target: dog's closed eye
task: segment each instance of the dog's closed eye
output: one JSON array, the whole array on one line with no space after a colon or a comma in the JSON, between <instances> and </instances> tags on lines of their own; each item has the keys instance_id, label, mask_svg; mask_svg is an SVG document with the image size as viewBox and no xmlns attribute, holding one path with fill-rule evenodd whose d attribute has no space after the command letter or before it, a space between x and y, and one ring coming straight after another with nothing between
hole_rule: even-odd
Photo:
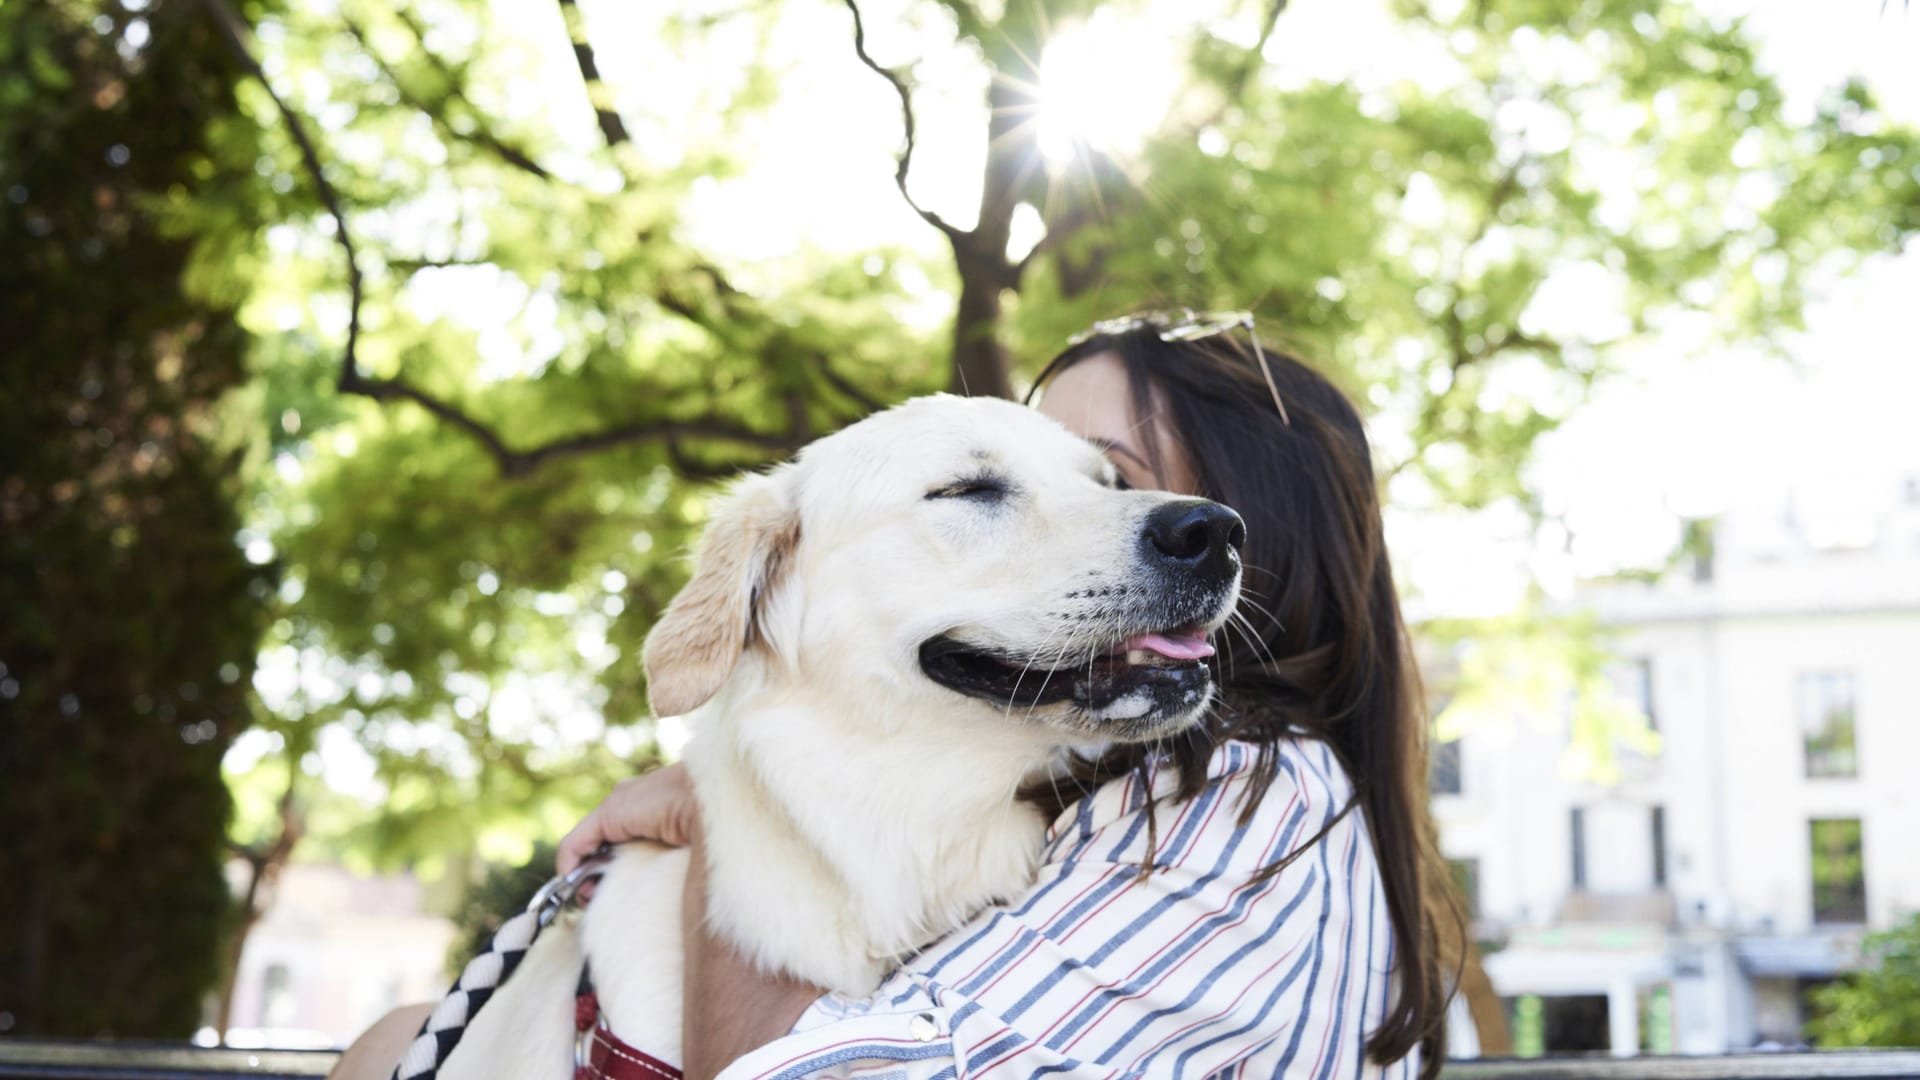
<instances>
[{"instance_id":1,"label":"dog's closed eye","mask_svg":"<svg viewBox=\"0 0 1920 1080\"><path fill-rule=\"evenodd\" d=\"M931 490L924 497L929 500L958 499L981 502L1000 502L1012 493L1012 485L1004 477L991 473L980 473L959 479Z\"/></svg>"}]
</instances>

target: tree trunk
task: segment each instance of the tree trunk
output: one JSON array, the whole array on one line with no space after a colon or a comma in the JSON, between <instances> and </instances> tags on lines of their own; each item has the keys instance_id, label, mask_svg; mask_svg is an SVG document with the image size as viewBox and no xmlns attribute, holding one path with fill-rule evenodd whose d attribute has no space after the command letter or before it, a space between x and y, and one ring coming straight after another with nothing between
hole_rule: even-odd
<instances>
[{"instance_id":1,"label":"tree trunk","mask_svg":"<svg viewBox=\"0 0 1920 1080\"><path fill-rule=\"evenodd\" d=\"M303 811L296 799L299 776L298 762L307 744L303 742L289 750L289 777L287 787L279 801L280 831L266 848L238 848L238 852L249 866L249 878L245 890L237 906L239 921L230 938L224 962L219 1004L214 1026L220 1043L225 1044L231 1022L238 977L245 944L251 933L273 901L278 878L304 834L305 824Z\"/></svg>"},{"instance_id":2,"label":"tree trunk","mask_svg":"<svg viewBox=\"0 0 1920 1080\"><path fill-rule=\"evenodd\" d=\"M258 922L261 912L253 906L253 890L258 881L257 868L254 873L254 882L250 883L248 900L240 915L240 923L231 936L224 964L218 1008L214 1024L218 1042L225 1045L230 1027L240 965L245 944L253 928Z\"/></svg>"},{"instance_id":3,"label":"tree trunk","mask_svg":"<svg viewBox=\"0 0 1920 1080\"><path fill-rule=\"evenodd\" d=\"M1001 282L991 268L969 264L978 262L956 251L961 277L961 291L955 318L952 348L953 366L952 393L973 396L1012 397L1011 357L999 338L1002 315Z\"/></svg>"},{"instance_id":4,"label":"tree trunk","mask_svg":"<svg viewBox=\"0 0 1920 1080\"><path fill-rule=\"evenodd\" d=\"M1007 253L1013 211L1043 166L1038 155L1036 124L1038 103L1032 89L1037 83L1037 73L1015 50L1001 60L1017 70L997 68L988 88L988 144L978 222L972 231L953 238L953 248L962 286L954 324L952 389L959 394L1012 397L1011 358L1001 339L1002 292L1017 287L1017 276Z\"/></svg>"}]
</instances>

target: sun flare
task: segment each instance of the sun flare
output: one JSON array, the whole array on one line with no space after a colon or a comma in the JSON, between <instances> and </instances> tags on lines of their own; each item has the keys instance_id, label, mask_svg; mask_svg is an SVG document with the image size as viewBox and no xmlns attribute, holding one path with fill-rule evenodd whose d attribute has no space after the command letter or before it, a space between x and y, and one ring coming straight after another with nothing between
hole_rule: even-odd
<instances>
[{"instance_id":1,"label":"sun flare","mask_svg":"<svg viewBox=\"0 0 1920 1080\"><path fill-rule=\"evenodd\" d=\"M1082 144L1111 153L1127 154L1137 150L1162 120L1174 97L1180 65L1174 38L1141 19L1124 20L1110 8L1100 8L1086 21L1055 33L1043 50L1040 66L1039 144L1048 159L1060 164L1072 160Z\"/></svg>"}]
</instances>

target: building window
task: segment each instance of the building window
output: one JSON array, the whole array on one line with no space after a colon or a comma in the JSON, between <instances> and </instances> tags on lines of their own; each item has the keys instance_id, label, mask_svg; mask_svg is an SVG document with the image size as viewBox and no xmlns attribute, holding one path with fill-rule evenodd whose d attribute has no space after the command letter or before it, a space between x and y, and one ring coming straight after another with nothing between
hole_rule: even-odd
<instances>
[{"instance_id":1,"label":"building window","mask_svg":"<svg viewBox=\"0 0 1920 1080\"><path fill-rule=\"evenodd\" d=\"M1660 727L1654 705L1653 690L1652 661L1646 657L1619 661L1609 667L1609 675L1618 694L1629 702L1646 718L1649 730L1658 732Z\"/></svg>"},{"instance_id":2,"label":"building window","mask_svg":"<svg viewBox=\"0 0 1920 1080\"><path fill-rule=\"evenodd\" d=\"M259 1026L270 1028L291 1026L295 1019L297 1004L291 985L291 974L286 964L276 962L266 967L263 977Z\"/></svg>"},{"instance_id":3,"label":"building window","mask_svg":"<svg viewBox=\"0 0 1920 1080\"><path fill-rule=\"evenodd\" d=\"M1667 884L1667 843L1664 807L1656 805L1651 808L1650 815L1652 878L1655 889L1665 888Z\"/></svg>"},{"instance_id":4,"label":"building window","mask_svg":"<svg viewBox=\"0 0 1920 1080\"><path fill-rule=\"evenodd\" d=\"M1524 995L1507 1000L1515 1057L1536 1058L1548 1054L1589 1053L1611 1049L1611 1026L1609 1020L1609 998L1604 995L1551 996Z\"/></svg>"},{"instance_id":5,"label":"building window","mask_svg":"<svg viewBox=\"0 0 1920 1080\"><path fill-rule=\"evenodd\" d=\"M1857 775L1855 736L1855 685L1851 673L1827 672L1800 675L1797 684L1798 709L1804 738L1807 777L1812 778L1850 778Z\"/></svg>"},{"instance_id":6,"label":"building window","mask_svg":"<svg viewBox=\"0 0 1920 1080\"><path fill-rule=\"evenodd\" d=\"M1814 922L1858 924L1866 922L1866 898L1861 820L1857 818L1815 819L1810 822L1810 844Z\"/></svg>"},{"instance_id":7,"label":"building window","mask_svg":"<svg viewBox=\"0 0 1920 1080\"><path fill-rule=\"evenodd\" d=\"M1585 841L1585 808L1573 807L1570 812L1571 856L1571 881L1573 889L1580 890L1586 887L1587 875Z\"/></svg>"},{"instance_id":8,"label":"building window","mask_svg":"<svg viewBox=\"0 0 1920 1080\"><path fill-rule=\"evenodd\" d=\"M1432 748L1430 786L1432 794L1462 795L1462 764L1461 741L1456 739L1451 741L1435 743Z\"/></svg>"},{"instance_id":9,"label":"building window","mask_svg":"<svg viewBox=\"0 0 1920 1080\"><path fill-rule=\"evenodd\" d=\"M1478 858L1450 858L1446 861L1468 920L1477 920L1480 916L1480 905L1478 883Z\"/></svg>"}]
</instances>

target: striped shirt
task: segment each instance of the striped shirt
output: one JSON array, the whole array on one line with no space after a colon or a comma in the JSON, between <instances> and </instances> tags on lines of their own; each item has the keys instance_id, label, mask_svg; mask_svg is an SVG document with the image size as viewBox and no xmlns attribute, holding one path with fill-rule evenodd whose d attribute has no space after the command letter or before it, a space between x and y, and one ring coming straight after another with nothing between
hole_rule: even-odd
<instances>
[{"instance_id":1,"label":"striped shirt","mask_svg":"<svg viewBox=\"0 0 1920 1080\"><path fill-rule=\"evenodd\" d=\"M1281 743L1278 775L1251 821L1240 826L1240 797L1251 781L1257 748L1241 742L1221 746L1209 762L1209 785L1190 802L1160 802L1154 874L1138 880L1147 843L1146 802L1137 780L1117 779L1065 811L1050 829L1037 883L1014 901L990 908L914 957L866 999L823 996L801 1016L791 1033L734 1062L722 1079L851 1077L932 1080L1128 1077L1361 1077L1400 1080L1418 1074L1418 1053L1383 1068L1365 1055L1366 1036L1384 1020L1393 991L1394 946L1380 877L1361 813L1349 813L1280 873L1256 882L1254 872L1303 847L1348 804L1352 784L1324 744L1304 740ZM1171 791L1177 778L1162 774L1152 784L1158 797Z\"/></svg>"}]
</instances>

